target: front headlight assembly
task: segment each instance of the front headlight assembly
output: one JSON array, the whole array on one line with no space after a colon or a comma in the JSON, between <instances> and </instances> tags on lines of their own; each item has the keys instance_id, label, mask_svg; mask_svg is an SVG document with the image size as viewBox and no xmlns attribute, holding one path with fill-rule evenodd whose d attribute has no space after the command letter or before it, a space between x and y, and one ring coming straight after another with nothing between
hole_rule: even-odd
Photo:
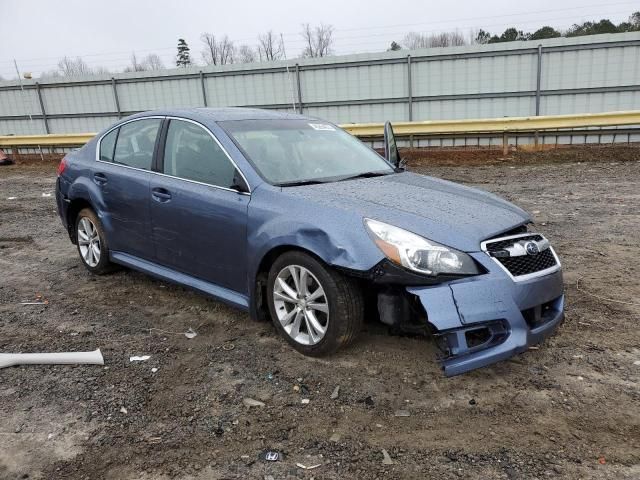
<instances>
[{"instance_id":1,"label":"front headlight assembly","mask_svg":"<svg viewBox=\"0 0 640 480\"><path fill-rule=\"evenodd\" d=\"M481 273L473 259L467 254L445 246L427 239L405 230L376 220L365 218L364 223L372 239L389 260L414 272L432 276L440 274L457 275L475 275Z\"/></svg>"}]
</instances>

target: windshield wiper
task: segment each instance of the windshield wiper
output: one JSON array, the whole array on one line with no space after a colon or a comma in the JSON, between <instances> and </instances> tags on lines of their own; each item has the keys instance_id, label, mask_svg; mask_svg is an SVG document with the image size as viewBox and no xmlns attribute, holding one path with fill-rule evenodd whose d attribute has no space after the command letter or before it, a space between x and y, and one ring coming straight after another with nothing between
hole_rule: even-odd
<instances>
[{"instance_id":1,"label":"windshield wiper","mask_svg":"<svg viewBox=\"0 0 640 480\"><path fill-rule=\"evenodd\" d=\"M309 180L304 180L288 182L279 183L275 184L276 186L283 187L290 187L297 186L312 185L326 183L328 182L316 179L307 179Z\"/></svg>"},{"instance_id":2,"label":"windshield wiper","mask_svg":"<svg viewBox=\"0 0 640 480\"><path fill-rule=\"evenodd\" d=\"M394 172L378 171L372 171L370 172L365 172L358 174L350 176L343 177L337 180L338 181L343 181L361 178L369 178L381 176L384 176L392 174Z\"/></svg>"}]
</instances>

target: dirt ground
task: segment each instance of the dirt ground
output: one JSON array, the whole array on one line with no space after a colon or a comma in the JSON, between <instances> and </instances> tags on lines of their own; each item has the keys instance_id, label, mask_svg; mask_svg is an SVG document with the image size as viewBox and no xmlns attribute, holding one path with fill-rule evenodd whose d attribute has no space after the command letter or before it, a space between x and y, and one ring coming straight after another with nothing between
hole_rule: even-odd
<instances>
[{"instance_id":1,"label":"dirt ground","mask_svg":"<svg viewBox=\"0 0 640 480\"><path fill-rule=\"evenodd\" d=\"M434 344L426 339L392 336L380 325L369 323L354 346L326 360L305 358L288 347L269 323L253 323L246 315L191 291L125 269L101 278L90 275L83 267L57 216L53 194L55 175L54 163L0 167L0 352L103 350L106 366L34 366L0 369L0 479L253 479L501 478L640 479L640 149L608 149L518 155L493 161L438 162L428 157L413 160L413 170L488 189L533 212L539 230L550 238L563 262L567 293L566 320L555 336L538 348L491 367L447 380L439 371ZM283 459L268 463L259 456L266 450L279 451ZM246 407L244 398L260 399L266 406ZM147 362L129 362L131 355L151 355ZM21 305L37 299L48 300L47 305ZM198 335L190 340L182 334L191 327ZM383 448L394 464L383 464ZM398 410L406 410L410 416L395 416ZM307 471L295 464L318 467ZM338 385L339 396L330 397Z\"/></svg>"}]
</instances>

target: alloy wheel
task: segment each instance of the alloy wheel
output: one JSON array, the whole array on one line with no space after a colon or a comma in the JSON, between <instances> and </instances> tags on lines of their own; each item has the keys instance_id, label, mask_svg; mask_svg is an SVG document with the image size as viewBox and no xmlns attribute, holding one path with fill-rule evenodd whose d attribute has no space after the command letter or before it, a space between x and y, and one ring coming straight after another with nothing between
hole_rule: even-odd
<instances>
[{"instance_id":1,"label":"alloy wheel","mask_svg":"<svg viewBox=\"0 0 640 480\"><path fill-rule=\"evenodd\" d=\"M97 229L93 222L88 217L82 217L78 224L77 233L77 237L80 253L87 265L91 267L96 267L100 261L101 247L100 237Z\"/></svg>"},{"instance_id":2,"label":"alloy wheel","mask_svg":"<svg viewBox=\"0 0 640 480\"><path fill-rule=\"evenodd\" d=\"M306 268L298 265L289 265L281 270L276 277L273 289L273 297L276 313L281 324L286 333L294 340L303 345L315 345L323 339L327 331L329 319L329 306L325 291L315 275Z\"/></svg>"}]
</instances>

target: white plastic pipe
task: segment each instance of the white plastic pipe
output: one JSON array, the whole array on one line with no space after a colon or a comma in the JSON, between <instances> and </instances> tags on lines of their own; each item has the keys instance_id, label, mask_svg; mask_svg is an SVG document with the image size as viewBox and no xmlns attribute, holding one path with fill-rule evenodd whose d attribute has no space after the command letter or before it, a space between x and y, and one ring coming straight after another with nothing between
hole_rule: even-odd
<instances>
[{"instance_id":1,"label":"white plastic pipe","mask_svg":"<svg viewBox=\"0 0 640 480\"><path fill-rule=\"evenodd\" d=\"M87 364L104 365L104 359L99 349L91 352L44 353L12 354L0 353L0 369L7 367L19 365L24 365L45 364L49 365L54 364Z\"/></svg>"}]
</instances>

